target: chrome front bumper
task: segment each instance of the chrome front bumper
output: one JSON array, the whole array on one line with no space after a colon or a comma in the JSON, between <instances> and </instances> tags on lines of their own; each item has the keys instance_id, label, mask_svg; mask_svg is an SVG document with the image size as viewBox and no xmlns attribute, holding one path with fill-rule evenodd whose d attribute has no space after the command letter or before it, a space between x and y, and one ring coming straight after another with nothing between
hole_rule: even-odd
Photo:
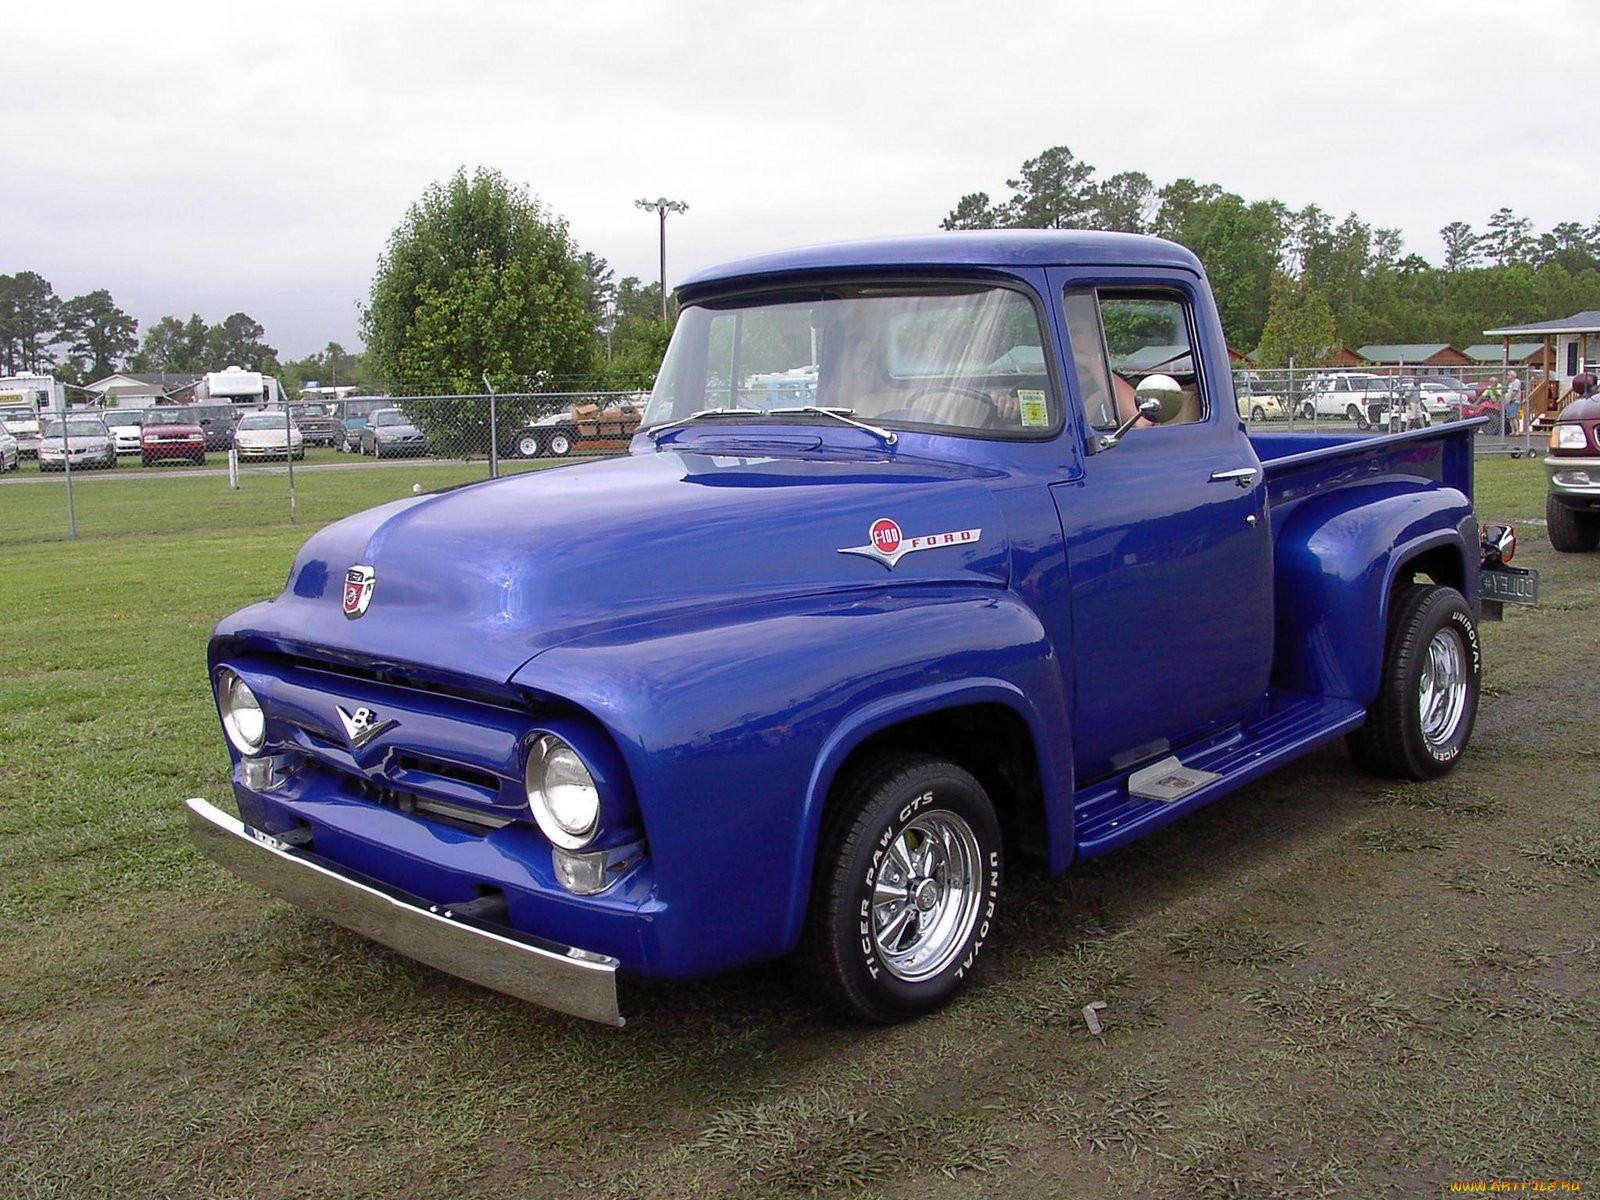
<instances>
[{"instance_id":1,"label":"chrome front bumper","mask_svg":"<svg viewBox=\"0 0 1600 1200\"><path fill-rule=\"evenodd\" d=\"M1600 459L1589 457L1561 457L1551 454L1544 457L1543 464L1547 472L1548 489L1551 494L1574 501L1574 507L1592 507L1600 498Z\"/></svg>"},{"instance_id":2,"label":"chrome front bumper","mask_svg":"<svg viewBox=\"0 0 1600 1200\"><path fill-rule=\"evenodd\" d=\"M502 934L451 916L446 910L331 868L313 855L247 825L204 800L193 797L186 802L191 837L198 849L243 879L314 914L453 975L557 1011L614 1026L626 1024L619 1010L615 975L617 959L517 934Z\"/></svg>"}]
</instances>

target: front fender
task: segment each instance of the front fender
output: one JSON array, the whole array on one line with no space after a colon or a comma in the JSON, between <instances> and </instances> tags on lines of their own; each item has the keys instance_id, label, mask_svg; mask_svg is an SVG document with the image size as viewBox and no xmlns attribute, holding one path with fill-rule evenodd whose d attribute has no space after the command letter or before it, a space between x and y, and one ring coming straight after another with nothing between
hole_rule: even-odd
<instances>
[{"instance_id":1,"label":"front fender","mask_svg":"<svg viewBox=\"0 0 1600 1200\"><path fill-rule=\"evenodd\" d=\"M1446 487L1418 490L1414 481L1387 481L1344 487L1296 506L1277 538L1275 688L1348 700L1367 705L1376 699L1381 673L1391 587L1400 572L1421 555L1445 552L1459 567L1461 579L1469 580L1467 551L1473 519L1471 503L1461 491Z\"/></svg>"},{"instance_id":2,"label":"front fender","mask_svg":"<svg viewBox=\"0 0 1600 1200\"><path fill-rule=\"evenodd\" d=\"M1032 735L1047 796L1067 796L1064 837L1070 839L1070 768L1059 664L1035 614L1012 594L995 589L956 586L852 593L618 631L550 649L523 667L513 682L544 700L558 699L583 708L610 731L634 783L661 899L671 917L658 972L679 977L703 974L792 950L803 926L822 811L841 764L862 741L902 721L965 704L1002 704L1020 715Z\"/></svg>"}]
</instances>

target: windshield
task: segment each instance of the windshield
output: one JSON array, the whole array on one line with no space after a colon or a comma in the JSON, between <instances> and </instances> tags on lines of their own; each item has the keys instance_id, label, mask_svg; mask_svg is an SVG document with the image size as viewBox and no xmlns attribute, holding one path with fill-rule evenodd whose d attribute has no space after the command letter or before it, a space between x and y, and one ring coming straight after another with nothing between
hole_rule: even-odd
<instances>
[{"instance_id":1,"label":"windshield","mask_svg":"<svg viewBox=\"0 0 1600 1200\"><path fill-rule=\"evenodd\" d=\"M244 416L240 421L238 428L247 430L268 429L281 430L285 428L285 420L282 414L270 413L261 413Z\"/></svg>"},{"instance_id":2,"label":"windshield","mask_svg":"<svg viewBox=\"0 0 1600 1200\"><path fill-rule=\"evenodd\" d=\"M987 435L1042 435L1056 428L1060 415L1044 354L1044 341L1035 307L1024 293L996 286L898 286L831 288L791 299L780 297L686 308L681 315L644 416L645 426L683 419L706 409L736 409L763 412L807 406L833 407L875 424Z\"/></svg>"},{"instance_id":3,"label":"windshield","mask_svg":"<svg viewBox=\"0 0 1600 1200\"><path fill-rule=\"evenodd\" d=\"M170 425L191 425L195 423L193 418L189 414L180 412L166 412L152 411L145 415L144 422L145 426Z\"/></svg>"},{"instance_id":4,"label":"windshield","mask_svg":"<svg viewBox=\"0 0 1600 1200\"><path fill-rule=\"evenodd\" d=\"M103 419L108 426L138 426L141 422L141 414L130 412L123 413L107 413Z\"/></svg>"},{"instance_id":5,"label":"windshield","mask_svg":"<svg viewBox=\"0 0 1600 1200\"><path fill-rule=\"evenodd\" d=\"M375 426L394 426L408 424L405 416L399 410L385 410L374 413L370 419L370 423Z\"/></svg>"},{"instance_id":6,"label":"windshield","mask_svg":"<svg viewBox=\"0 0 1600 1200\"><path fill-rule=\"evenodd\" d=\"M69 437L104 437L108 434L105 426L98 421L84 420L68 421ZM45 437L60 437L62 433L62 421L51 421L45 432Z\"/></svg>"}]
</instances>

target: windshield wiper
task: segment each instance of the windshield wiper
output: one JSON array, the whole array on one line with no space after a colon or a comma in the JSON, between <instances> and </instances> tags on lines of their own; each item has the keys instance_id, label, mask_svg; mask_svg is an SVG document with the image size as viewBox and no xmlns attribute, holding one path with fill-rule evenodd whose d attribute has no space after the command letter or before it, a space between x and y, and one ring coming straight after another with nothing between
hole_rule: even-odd
<instances>
[{"instance_id":1,"label":"windshield wiper","mask_svg":"<svg viewBox=\"0 0 1600 1200\"><path fill-rule=\"evenodd\" d=\"M887 445L892 446L897 443L897 436L893 431L853 419L853 409L812 406L781 408L771 410L772 415L784 415L805 414L826 416L870 433L881 439Z\"/></svg>"},{"instance_id":2,"label":"windshield wiper","mask_svg":"<svg viewBox=\"0 0 1600 1200\"><path fill-rule=\"evenodd\" d=\"M759 416L764 414L759 409L734 407L721 407L698 410L684 418L652 426L644 432L655 441L659 441L659 435L669 430L687 425L698 420L713 417L744 416Z\"/></svg>"},{"instance_id":3,"label":"windshield wiper","mask_svg":"<svg viewBox=\"0 0 1600 1200\"><path fill-rule=\"evenodd\" d=\"M748 417L791 415L818 415L832 418L852 427L871 433L891 447L897 443L897 435L892 431L852 419L853 409L803 406L767 410L723 407L700 410L684 418L650 427L646 432L653 440L659 440L659 435L671 429L681 427L704 418L737 416Z\"/></svg>"}]
</instances>

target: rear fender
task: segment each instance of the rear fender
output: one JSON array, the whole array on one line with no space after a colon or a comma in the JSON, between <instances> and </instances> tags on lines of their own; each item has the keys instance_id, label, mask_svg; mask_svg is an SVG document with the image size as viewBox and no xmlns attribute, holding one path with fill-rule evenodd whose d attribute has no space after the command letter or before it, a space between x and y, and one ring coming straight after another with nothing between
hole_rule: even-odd
<instances>
[{"instance_id":1,"label":"rear fender","mask_svg":"<svg viewBox=\"0 0 1600 1200\"><path fill-rule=\"evenodd\" d=\"M1278 616L1273 681L1277 689L1371 704L1378 692L1388 615L1388 600L1396 583L1423 559L1436 576L1462 589L1470 604L1476 601L1475 576L1467 569L1476 527L1469 499L1457 489L1442 487L1418 490L1415 481L1387 481L1341 488L1297 505L1277 537L1276 607Z\"/></svg>"}]
</instances>

